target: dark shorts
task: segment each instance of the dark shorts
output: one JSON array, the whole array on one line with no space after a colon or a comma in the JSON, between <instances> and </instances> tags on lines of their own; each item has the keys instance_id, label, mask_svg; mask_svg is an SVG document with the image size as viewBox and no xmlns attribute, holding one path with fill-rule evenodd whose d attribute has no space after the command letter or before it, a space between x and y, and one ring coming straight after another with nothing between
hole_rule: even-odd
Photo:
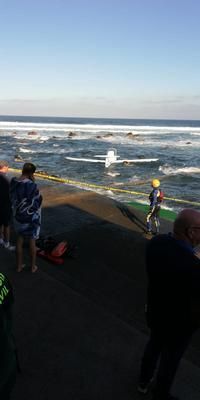
<instances>
[{"instance_id":1,"label":"dark shorts","mask_svg":"<svg viewBox=\"0 0 200 400\"><path fill-rule=\"evenodd\" d=\"M14 226L16 233L20 236L24 237L31 239L37 239L39 238L40 230L40 222L38 221L33 222L29 223L19 223L14 217Z\"/></svg>"}]
</instances>

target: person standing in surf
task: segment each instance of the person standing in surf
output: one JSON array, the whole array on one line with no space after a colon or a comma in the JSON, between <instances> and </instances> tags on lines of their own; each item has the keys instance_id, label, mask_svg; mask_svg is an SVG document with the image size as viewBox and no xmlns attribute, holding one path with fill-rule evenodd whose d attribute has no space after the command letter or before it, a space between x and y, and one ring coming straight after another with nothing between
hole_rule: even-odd
<instances>
[{"instance_id":1,"label":"person standing in surf","mask_svg":"<svg viewBox=\"0 0 200 400\"><path fill-rule=\"evenodd\" d=\"M13 177L10 184L10 195L13 213L15 230L17 234L17 244L16 248L17 262L17 272L21 272L24 267L23 260L23 247L24 239L28 238L30 252L31 266L31 270L33 273L37 271L36 260L36 247L35 240L39 237L41 221L41 211L42 197L35 181L34 175L36 168L34 164L30 163L25 163L22 170L22 174L19 178Z\"/></svg>"}]
</instances>

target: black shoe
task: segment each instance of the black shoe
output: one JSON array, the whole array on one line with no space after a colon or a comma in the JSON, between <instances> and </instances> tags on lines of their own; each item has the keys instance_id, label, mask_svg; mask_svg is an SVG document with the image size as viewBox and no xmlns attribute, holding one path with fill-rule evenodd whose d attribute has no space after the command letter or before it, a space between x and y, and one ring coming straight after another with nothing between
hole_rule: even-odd
<instances>
[{"instance_id":1,"label":"black shoe","mask_svg":"<svg viewBox=\"0 0 200 400\"><path fill-rule=\"evenodd\" d=\"M154 395L151 400L180 400L179 398L170 394L164 397L161 395L162 396L158 395Z\"/></svg>"},{"instance_id":2,"label":"black shoe","mask_svg":"<svg viewBox=\"0 0 200 400\"><path fill-rule=\"evenodd\" d=\"M150 238L153 236L153 231L151 230L144 230L144 235Z\"/></svg>"},{"instance_id":3,"label":"black shoe","mask_svg":"<svg viewBox=\"0 0 200 400\"><path fill-rule=\"evenodd\" d=\"M153 383L154 379L154 377L152 377L148 383L140 382L139 383L137 388L138 392L143 394L147 394L151 387Z\"/></svg>"}]
</instances>

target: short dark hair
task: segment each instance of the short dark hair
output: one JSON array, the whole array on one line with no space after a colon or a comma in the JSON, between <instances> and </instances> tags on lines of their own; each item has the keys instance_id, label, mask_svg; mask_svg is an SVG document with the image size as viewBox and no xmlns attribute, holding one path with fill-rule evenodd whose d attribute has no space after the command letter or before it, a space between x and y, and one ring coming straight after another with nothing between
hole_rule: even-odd
<instances>
[{"instance_id":1,"label":"short dark hair","mask_svg":"<svg viewBox=\"0 0 200 400\"><path fill-rule=\"evenodd\" d=\"M23 165L22 174L29 175L34 174L36 170L36 166L34 164L30 163L26 163Z\"/></svg>"},{"instance_id":2,"label":"short dark hair","mask_svg":"<svg viewBox=\"0 0 200 400\"><path fill-rule=\"evenodd\" d=\"M0 160L0 169L2 169L4 167L8 167L9 165L7 161L5 160Z\"/></svg>"}]
</instances>

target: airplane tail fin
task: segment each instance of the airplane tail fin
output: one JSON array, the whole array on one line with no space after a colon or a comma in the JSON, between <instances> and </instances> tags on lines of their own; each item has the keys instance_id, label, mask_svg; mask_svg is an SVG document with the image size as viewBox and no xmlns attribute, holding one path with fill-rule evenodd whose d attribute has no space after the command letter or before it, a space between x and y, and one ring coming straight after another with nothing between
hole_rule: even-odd
<instances>
[{"instance_id":1,"label":"airplane tail fin","mask_svg":"<svg viewBox=\"0 0 200 400\"><path fill-rule=\"evenodd\" d=\"M107 168L113 163L117 160L117 150L115 149L111 149L109 150L108 150L105 161L105 167Z\"/></svg>"}]
</instances>

